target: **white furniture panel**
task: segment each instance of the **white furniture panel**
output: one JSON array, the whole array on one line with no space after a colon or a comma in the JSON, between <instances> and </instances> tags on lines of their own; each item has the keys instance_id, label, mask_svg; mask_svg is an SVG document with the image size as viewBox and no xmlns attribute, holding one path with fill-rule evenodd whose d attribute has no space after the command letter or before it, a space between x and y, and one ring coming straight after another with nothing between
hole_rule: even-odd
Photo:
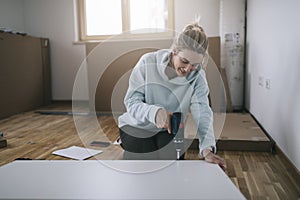
<instances>
[{"instance_id":1,"label":"white furniture panel","mask_svg":"<svg viewBox=\"0 0 300 200\"><path fill-rule=\"evenodd\" d=\"M202 161L135 161L121 160L99 161L95 160L85 161L75 161L16 161L0 167L0 199L232 199L245 199L229 178L218 165L212 164Z\"/></svg>"}]
</instances>

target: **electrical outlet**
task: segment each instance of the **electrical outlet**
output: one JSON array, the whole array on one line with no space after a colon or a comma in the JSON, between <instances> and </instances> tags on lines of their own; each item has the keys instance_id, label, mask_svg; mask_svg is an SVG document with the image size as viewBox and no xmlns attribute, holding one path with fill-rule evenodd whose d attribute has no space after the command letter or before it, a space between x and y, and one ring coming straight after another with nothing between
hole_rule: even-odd
<instances>
[{"instance_id":1,"label":"electrical outlet","mask_svg":"<svg viewBox=\"0 0 300 200\"><path fill-rule=\"evenodd\" d=\"M270 79L266 79L266 84L265 85L266 89L270 89L271 87L271 80Z\"/></svg>"},{"instance_id":2,"label":"electrical outlet","mask_svg":"<svg viewBox=\"0 0 300 200\"><path fill-rule=\"evenodd\" d=\"M262 87L263 87L264 83L264 77L263 76L259 76L258 79L258 85Z\"/></svg>"}]
</instances>

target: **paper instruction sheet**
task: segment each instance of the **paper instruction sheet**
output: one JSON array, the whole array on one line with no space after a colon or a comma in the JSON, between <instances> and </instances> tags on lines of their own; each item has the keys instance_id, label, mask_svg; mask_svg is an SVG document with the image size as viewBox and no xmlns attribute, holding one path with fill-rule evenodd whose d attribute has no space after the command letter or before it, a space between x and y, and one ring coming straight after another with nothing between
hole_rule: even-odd
<instances>
[{"instance_id":1,"label":"paper instruction sheet","mask_svg":"<svg viewBox=\"0 0 300 200\"><path fill-rule=\"evenodd\" d=\"M71 147L59 150L54 151L52 154L56 155L70 158L78 160L82 160L86 159L95 155L103 152L102 150L98 150L86 148L75 146L71 146Z\"/></svg>"}]
</instances>

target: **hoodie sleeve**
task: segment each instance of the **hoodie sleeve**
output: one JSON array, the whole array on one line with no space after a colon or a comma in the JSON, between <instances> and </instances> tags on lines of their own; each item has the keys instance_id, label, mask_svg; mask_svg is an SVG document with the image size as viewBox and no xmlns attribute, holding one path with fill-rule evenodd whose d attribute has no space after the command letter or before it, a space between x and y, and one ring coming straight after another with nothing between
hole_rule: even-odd
<instances>
[{"instance_id":1,"label":"hoodie sleeve","mask_svg":"<svg viewBox=\"0 0 300 200\"><path fill-rule=\"evenodd\" d=\"M202 151L207 148L212 148L215 152L216 148L216 144L214 135L213 124L213 113L209 105L208 97L209 91L208 85L205 76L204 72L203 74L200 74L198 79L197 80L194 88L194 92L192 96L190 109L197 128L197 134L199 139L199 143L200 155L202 155Z\"/></svg>"},{"instance_id":2,"label":"hoodie sleeve","mask_svg":"<svg viewBox=\"0 0 300 200\"><path fill-rule=\"evenodd\" d=\"M154 105L150 105L145 102L145 88L146 84L145 75L146 71L145 69L147 66L146 59L147 61L147 56L145 55L141 57L141 58L134 68L131 74L129 81L129 85L124 101L125 106L127 110L127 111L130 115L132 117L141 123L150 123L148 122L155 124L155 117L157 112L161 107Z\"/></svg>"}]
</instances>

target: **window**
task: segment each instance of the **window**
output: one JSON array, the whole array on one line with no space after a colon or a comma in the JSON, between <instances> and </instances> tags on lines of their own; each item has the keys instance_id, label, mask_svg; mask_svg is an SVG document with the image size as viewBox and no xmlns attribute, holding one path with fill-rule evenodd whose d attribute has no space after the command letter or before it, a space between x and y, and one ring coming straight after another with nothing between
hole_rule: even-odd
<instances>
[{"instance_id":1,"label":"window","mask_svg":"<svg viewBox=\"0 0 300 200\"><path fill-rule=\"evenodd\" d=\"M103 40L112 37L116 39L148 38L173 37L173 0L78 0L79 23L80 39L83 40Z\"/></svg>"}]
</instances>

